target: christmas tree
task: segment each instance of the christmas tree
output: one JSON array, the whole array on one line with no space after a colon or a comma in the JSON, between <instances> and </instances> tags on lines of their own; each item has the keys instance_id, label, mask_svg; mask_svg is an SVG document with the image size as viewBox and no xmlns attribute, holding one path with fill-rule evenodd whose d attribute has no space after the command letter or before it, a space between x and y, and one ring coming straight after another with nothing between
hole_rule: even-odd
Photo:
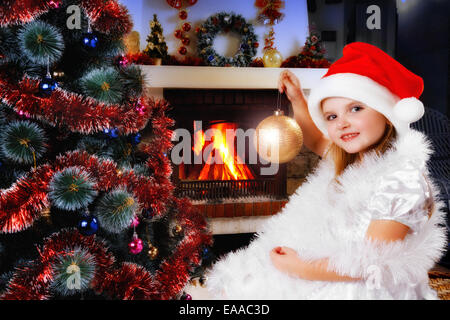
<instances>
[{"instance_id":1,"label":"christmas tree","mask_svg":"<svg viewBox=\"0 0 450 320\"><path fill-rule=\"evenodd\" d=\"M151 32L147 38L147 46L144 50L145 54L152 58L161 58L162 60L166 60L168 56L167 49L168 49L164 39L162 26L158 20L156 14L154 14L153 19L150 23Z\"/></svg>"},{"instance_id":2,"label":"christmas tree","mask_svg":"<svg viewBox=\"0 0 450 320\"><path fill-rule=\"evenodd\" d=\"M165 116L167 101L154 99L145 95L145 80L139 67L128 63L123 57L123 36L131 30L132 24L126 8L112 0L7 0L0 4L0 299L174 299L179 297L192 274L199 271L211 244L211 236L207 231L204 218L197 214L188 200L175 197L171 180L171 166L168 154L172 146L171 140L173 120Z\"/></svg>"},{"instance_id":3,"label":"christmas tree","mask_svg":"<svg viewBox=\"0 0 450 320\"><path fill-rule=\"evenodd\" d=\"M320 37L316 32L312 31L305 41L305 44L302 50L298 56L298 60L300 61L301 67L307 67L328 68L331 64L324 58L325 50L323 47Z\"/></svg>"},{"instance_id":4,"label":"christmas tree","mask_svg":"<svg viewBox=\"0 0 450 320\"><path fill-rule=\"evenodd\" d=\"M305 45L301 48L301 52L297 55L289 57L282 63L281 68L328 68L331 64L324 56L325 52L326 52L321 41L320 37L313 27L310 33L305 42Z\"/></svg>"}]
</instances>

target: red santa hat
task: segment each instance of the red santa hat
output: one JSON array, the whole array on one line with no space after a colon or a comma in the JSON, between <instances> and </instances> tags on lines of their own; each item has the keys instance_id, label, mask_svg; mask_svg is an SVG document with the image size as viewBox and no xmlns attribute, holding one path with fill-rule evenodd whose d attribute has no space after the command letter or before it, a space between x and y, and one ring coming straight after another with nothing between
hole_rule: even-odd
<instances>
[{"instance_id":1,"label":"red santa hat","mask_svg":"<svg viewBox=\"0 0 450 320\"><path fill-rule=\"evenodd\" d=\"M308 99L308 106L311 117L315 124L328 137L325 120L322 114L321 105L322 100L331 97L344 97L358 101L382 113L394 126L398 134L402 135L409 130L409 125L422 117L424 113L424 106L418 99L423 91L423 79L411 72L390 56L375 46L360 42L355 42L345 46L343 50L343 56L332 64L327 72L320 80L316 87L312 89Z\"/></svg>"}]
</instances>

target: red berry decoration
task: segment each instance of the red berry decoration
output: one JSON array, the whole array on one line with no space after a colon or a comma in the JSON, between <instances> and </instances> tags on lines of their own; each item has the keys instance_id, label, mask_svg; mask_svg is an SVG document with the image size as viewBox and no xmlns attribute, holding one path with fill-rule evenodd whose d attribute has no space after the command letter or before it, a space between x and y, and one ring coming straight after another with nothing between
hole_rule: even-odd
<instances>
[{"instance_id":1,"label":"red berry decoration","mask_svg":"<svg viewBox=\"0 0 450 320\"><path fill-rule=\"evenodd\" d=\"M178 29L176 31L175 29L174 35L177 39L181 39L183 34L182 31L183 30Z\"/></svg>"},{"instance_id":2,"label":"red berry decoration","mask_svg":"<svg viewBox=\"0 0 450 320\"><path fill-rule=\"evenodd\" d=\"M181 55L185 55L187 52L187 51L186 47L182 46L181 46L178 51Z\"/></svg>"},{"instance_id":3,"label":"red berry decoration","mask_svg":"<svg viewBox=\"0 0 450 320\"><path fill-rule=\"evenodd\" d=\"M181 10L179 13L179 18L183 20L187 19L188 15L187 11L185 10Z\"/></svg>"},{"instance_id":4,"label":"red berry decoration","mask_svg":"<svg viewBox=\"0 0 450 320\"><path fill-rule=\"evenodd\" d=\"M184 37L182 40L182 44L186 46L188 46L190 43L190 39L188 37Z\"/></svg>"},{"instance_id":5,"label":"red berry decoration","mask_svg":"<svg viewBox=\"0 0 450 320\"><path fill-rule=\"evenodd\" d=\"M182 5L182 1L180 0L166 0L169 5L174 8L179 9L180 9Z\"/></svg>"},{"instance_id":6,"label":"red berry decoration","mask_svg":"<svg viewBox=\"0 0 450 320\"><path fill-rule=\"evenodd\" d=\"M191 24L189 22L185 22L187 23L184 23L182 27L183 31L188 32L191 30Z\"/></svg>"}]
</instances>

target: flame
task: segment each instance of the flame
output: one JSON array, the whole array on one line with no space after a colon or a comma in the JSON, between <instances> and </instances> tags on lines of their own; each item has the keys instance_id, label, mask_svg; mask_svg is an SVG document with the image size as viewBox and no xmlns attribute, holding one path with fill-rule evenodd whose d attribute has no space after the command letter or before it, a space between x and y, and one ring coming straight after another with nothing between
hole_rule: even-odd
<instances>
[{"instance_id":1,"label":"flame","mask_svg":"<svg viewBox=\"0 0 450 320\"><path fill-rule=\"evenodd\" d=\"M194 145L192 149L197 156L200 155L205 144L205 138L204 134L202 130L198 130L197 125L196 127L196 123L194 120Z\"/></svg>"},{"instance_id":2,"label":"flame","mask_svg":"<svg viewBox=\"0 0 450 320\"><path fill-rule=\"evenodd\" d=\"M249 167L244 164L240 158L235 152L230 151L235 149L229 147L227 142L227 130L232 130L231 132L235 132L237 125L234 123L221 123L210 126L214 133L212 137L212 141L206 146L210 148L208 158L199 175L198 180L243 180L254 179L254 176ZM201 148L205 147L205 139L204 133L200 131L201 137ZM195 153L200 148L200 144L193 148ZM230 142L234 143L234 136L231 136Z\"/></svg>"}]
</instances>

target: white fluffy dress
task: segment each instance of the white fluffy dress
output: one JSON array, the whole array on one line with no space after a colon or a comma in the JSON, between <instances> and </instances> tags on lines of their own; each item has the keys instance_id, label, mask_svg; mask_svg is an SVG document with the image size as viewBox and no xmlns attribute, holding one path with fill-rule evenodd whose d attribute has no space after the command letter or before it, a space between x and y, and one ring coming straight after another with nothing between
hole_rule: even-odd
<instances>
[{"instance_id":1,"label":"white fluffy dress","mask_svg":"<svg viewBox=\"0 0 450 320\"><path fill-rule=\"evenodd\" d=\"M428 272L443 254L447 244L443 204L437 198L437 189L429 179L426 164L432 151L426 137L418 131L411 131L395 140L394 147L379 157L373 152L366 154L362 162L348 167L339 178L340 185L334 183L334 163L326 158L321 160L314 172L309 175L306 182L297 189L281 212L267 220L252 242L246 247L230 253L218 260L207 273L207 289L215 299L257 300L264 299L438 299L436 292L428 286ZM341 274L365 280L348 282L314 281L306 280L283 273L274 267L269 256L270 251L276 246L285 246L294 249L301 259L309 261L328 257L329 268ZM388 242L368 240L365 235L371 220L396 220L411 228L403 240ZM434 206L430 206L433 198Z\"/></svg>"}]
</instances>

